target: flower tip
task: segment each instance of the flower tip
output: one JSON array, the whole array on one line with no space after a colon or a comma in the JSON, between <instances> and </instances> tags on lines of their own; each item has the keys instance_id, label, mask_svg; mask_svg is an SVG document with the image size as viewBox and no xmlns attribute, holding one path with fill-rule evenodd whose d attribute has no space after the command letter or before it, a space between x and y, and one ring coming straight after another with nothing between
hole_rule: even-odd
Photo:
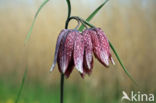
<instances>
[{"instance_id":1,"label":"flower tip","mask_svg":"<svg viewBox=\"0 0 156 103\"><path fill-rule=\"evenodd\" d=\"M65 66L62 70L62 72L64 75L66 71Z\"/></svg>"},{"instance_id":2,"label":"flower tip","mask_svg":"<svg viewBox=\"0 0 156 103\"><path fill-rule=\"evenodd\" d=\"M110 58L113 65L115 65L115 63L112 57Z\"/></svg>"},{"instance_id":3,"label":"flower tip","mask_svg":"<svg viewBox=\"0 0 156 103\"><path fill-rule=\"evenodd\" d=\"M76 67L79 72L83 74L83 68L81 67Z\"/></svg>"},{"instance_id":4,"label":"flower tip","mask_svg":"<svg viewBox=\"0 0 156 103\"><path fill-rule=\"evenodd\" d=\"M88 69L91 70L91 66L89 65L88 64Z\"/></svg>"},{"instance_id":5,"label":"flower tip","mask_svg":"<svg viewBox=\"0 0 156 103\"><path fill-rule=\"evenodd\" d=\"M83 73L83 69L80 69L79 72L82 73Z\"/></svg>"},{"instance_id":6,"label":"flower tip","mask_svg":"<svg viewBox=\"0 0 156 103\"><path fill-rule=\"evenodd\" d=\"M55 66L54 64L53 64L50 69L50 72L52 72Z\"/></svg>"},{"instance_id":7,"label":"flower tip","mask_svg":"<svg viewBox=\"0 0 156 103\"><path fill-rule=\"evenodd\" d=\"M80 73L81 77L84 79L85 78L85 74L84 73Z\"/></svg>"},{"instance_id":8,"label":"flower tip","mask_svg":"<svg viewBox=\"0 0 156 103\"><path fill-rule=\"evenodd\" d=\"M64 75L67 80L69 77L70 76Z\"/></svg>"},{"instance_id":9,"label":"flower tip","mask_svg":"<svg viewBox=\"0 0 156 103\"><path fill-rule=\"evenodd\" d=\"M109 58L107 54L108 53L102 52L101 55L100 60L101 58L102 64L103 64L107 67L109 67Z\"/></svg>"},{"instance_id":10,"label":"flower tip","mask_svg":"<svg viewBox=\"0 0 156 103\"><path fill-rule=\"evenodd\" d=\"M109 61L107 60L105 60L105 63L106 67L109 67Z\"/></svg>"}]
</instances>

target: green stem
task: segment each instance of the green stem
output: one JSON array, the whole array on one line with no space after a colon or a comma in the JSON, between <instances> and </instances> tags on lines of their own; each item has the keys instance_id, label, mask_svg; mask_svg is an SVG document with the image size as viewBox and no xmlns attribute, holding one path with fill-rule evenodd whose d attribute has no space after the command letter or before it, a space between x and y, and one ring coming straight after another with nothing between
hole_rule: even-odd
<instances>
[{"instance_id":1,"label":"green stem","mask_svg":"<svg viewBox=\"0 0 156 103\"><path fill-rule=\"evenodd\" d=\"M61 83L60 90L61 90L60 93L60 103L63 103L64 97L64 74L61 74L61 78L60 85Z\"/></svg>"},{"instance_id":2,"label":"green stem","mask_svg":"<svg viewBox=\"0 0 156 103\"><path fill-rule=\"evenodd\" d=\"M68 7L68 14L65 25L65 29L69 28L68 27L68 21L69 23L68 19L70 18L71 12L71 5L70 0L66 0Z\"/></svg>"},{"instance_id":3,"label":"green stem","mask_svg":"<svg viewBox=\"0 0 156 103\"><path fill-rule=\"evenodd\" d=\"M24 74L21 85L20 86L19 93L18 91L17 97L15 103L18 103L19 99L23 89L25 81L27 74L27 68L26 66Z\"/></svg>"},{"instance_id":4,"label":"green stem","mask_svg":"<svg viewBox=\"0 0 156 103\"><path fill-rule=\"evenodd\" d=\"M81 22L83 24L85 24L92 28L95 28L95 26L87 21L77 16L71 16L71 17L67 19L66 24L66 26L69 24L70 20L74 19Z\"/></svg>"},{"instance_id":5,"label":"green stem","mask_svg":"<svg viewBox=\"0 0 156 103\"><path fill-rule=\"evenodd\" d=\"M62 72L61 76L60 85L60 103L63 103L64 101L64 74ZM68 7L68 14L67 19L65 25L65 29L69 28L68 27L69 22L68 19L70 18L71 12L71 5L70 0L66 0Z\"/></svg>"}]
</instances>

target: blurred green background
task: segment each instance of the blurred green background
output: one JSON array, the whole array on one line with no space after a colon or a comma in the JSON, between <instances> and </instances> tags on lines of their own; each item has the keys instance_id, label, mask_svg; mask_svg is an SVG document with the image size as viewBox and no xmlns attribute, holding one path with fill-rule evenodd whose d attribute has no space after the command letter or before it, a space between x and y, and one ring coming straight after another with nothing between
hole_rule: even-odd
<instances>
[{"instance_id":1,"label":"blurred green background","mask_svg":"<svg viewBox=\"0 0 156 103\"><path fill-rule=\"evenodd\" d=\"M148 94L152 93L156 95L156 75L155 77L156 69L156 30L156 0L110 0L95 17L91 22L93 24L103 29L109 39L114 45L122 60L128 70L136 80L140 87L135 86L126 75L113 54L116 64L116 66L110 65L110 68L106 68L95 59L94 60L94 68L91 76L87 76L83 80L75 69L69 79L65 80L65 103L120 103L123 90L129 93L133 90L134 91ZM27 45L24 48L24 40L32 22L34 16L37 9L44 0L0 0L0 103L14 103L24 72L26 65L28 66L28 74L19 103L59 103L59 92L60 74L56 66L52 73L48 73L53 59L56 41L58 34L64 27L67 14L67 6L65 0L50 0L40 13L35 24L31 37ZM99 6L104 0L71 0L72 8L72 15L76 15L86 19L89 14ZM70 24L70 28L75 27L76 22L72 21Z\"/></svg>"}]
</instances>

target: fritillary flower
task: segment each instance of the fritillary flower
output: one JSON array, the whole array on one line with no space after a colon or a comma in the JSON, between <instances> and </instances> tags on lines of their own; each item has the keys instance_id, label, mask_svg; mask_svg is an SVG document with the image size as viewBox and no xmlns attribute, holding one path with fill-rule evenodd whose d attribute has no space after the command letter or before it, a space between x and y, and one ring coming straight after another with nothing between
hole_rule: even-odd
<instances>
[{"instance_id":1,"label":"fritillary flower","mask_svg":"<svg viewBox=\"0 0 156 103\"><path fill-rule=\"evenodd\" d=\"M93 49L95 56L104 66L108 67L109 65L109 60L111 60L112 64L116 64L115 63L112 57L110 52L110 48L108 40L106 36L102 30L103 29L98 28L94 28L90 31L94 32L93 31L97 32L95 33L91 33L92 41L93 45Z\"/></svg>"},{"instance_id":2,"label":"fritillary flower","mask_svg":"<svg viewBox=\"0 0 156 103\"><path fill-rule=\"evenodd\" d=\"M70 75L74 67L79 71L82 77L84 77L85 74L89 74L88 75L92 72L93 66L93 53L97 59L106 67L110 66L109 65L109 61L110 59L112 63L115 64L113 60L110 52L110 48L108 40L103 31L99 28L91 28L85 30L81 33L77 30L65 29L61 31L59 35L57 40L55 52L54 61L51 68L51 72L53 70L57 62L59 70L62 73L68 78Z\"/></svg>"}]
</instances>

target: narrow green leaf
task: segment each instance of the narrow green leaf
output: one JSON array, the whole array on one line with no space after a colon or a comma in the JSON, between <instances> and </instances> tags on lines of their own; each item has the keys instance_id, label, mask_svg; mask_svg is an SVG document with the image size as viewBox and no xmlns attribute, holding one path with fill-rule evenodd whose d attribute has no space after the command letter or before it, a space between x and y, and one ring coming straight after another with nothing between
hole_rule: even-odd
<instances>
[{"instance_id":1,"label":"narrow green leaf","mask_svg":"<svg viewBox=\"0 0 156 103\"><path fill-rule=\"evenodd\" d=\"M92 12L86 20L87 21L89 22L99 11L108 1L109 0L104 1L97 9L96 9ZM82 31L84 29L84 25L82 24L79 29L79 31Z\"/></svg>"},{"instance_id":2,"label":"narrow green leaf","mask_svg":"<svg viewBox=\"0 0 156 103\"><path fill-rule=\"evenodd\" d=\"M37 11L35 15L31 26L26 36L25 41L25 45L29 39L31 35L32 31L33 28L37 17L40 11L43 7L49 0L45 0L40 6Z\"/></svg>"},{"instance_id":3,"label":"narrow green leaf","mask_svg":"<svg viewBox=\"0 0 156 103\"><path fill-rule=\"evenodd\" d=\"M120 58L114 47L110 41L109 40L109 44L116 57L123 69L127 76L137 85L137 83L136 82L127 70L120 59Z\"/></svg>"},{"instance_id":4,"label":"narrow green leaf","mask_svg":"<svg viewBox=\"0 0 156 103\"><path fill-rule=\"evenodd\" d=\"M28 70L27 66L26 66L24 74L22 80L19 91L17 94L17 97L15 103L18 103L20 97L24 86L25 81L27 74L27 70Z\"/></svg>"}]
</instances>

